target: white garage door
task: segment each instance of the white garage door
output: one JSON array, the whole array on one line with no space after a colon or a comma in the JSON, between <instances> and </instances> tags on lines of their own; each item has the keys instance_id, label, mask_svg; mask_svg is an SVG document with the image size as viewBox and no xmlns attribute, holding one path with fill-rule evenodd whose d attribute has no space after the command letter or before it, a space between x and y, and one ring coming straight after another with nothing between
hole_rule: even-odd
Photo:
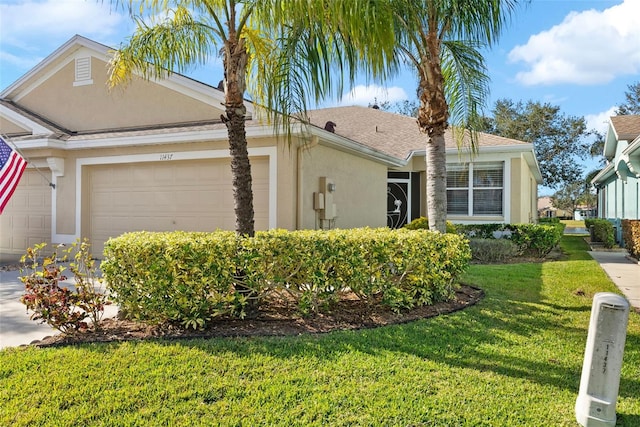
<instances>
[{"instance_id":1,"label":"white garage door","mask_svg":"<svg viewBox=\"0 0 640 427\"><path fill-rule=\"evenodd\" d=\"M53 190L48 184L49 172L41 171L42 175L34 170L26 169L14 193L0 217L0 259L14 260L24 253L27 248L42 242L51 242L51 203Z\"/></svg>"},{"instance_id":2,"label":"white garage door","mask_svg":"<svg viewBox=\"0 0 640 427\"><path fill-rule=\"evenodd\" d=\"M207 159L201 160L138 163L90 166L86 176L88 180L89 220L83 227L90 237L96 255L102 254L104 242L125 232L134 231L171 231L175 230L196 231L213 231L217 229L235 230L235 218L229 159ZM256 157L251 159L253 182L255 221L256 229L268 229L268 168L268 157Z\"/></svg>"}]
</instances>

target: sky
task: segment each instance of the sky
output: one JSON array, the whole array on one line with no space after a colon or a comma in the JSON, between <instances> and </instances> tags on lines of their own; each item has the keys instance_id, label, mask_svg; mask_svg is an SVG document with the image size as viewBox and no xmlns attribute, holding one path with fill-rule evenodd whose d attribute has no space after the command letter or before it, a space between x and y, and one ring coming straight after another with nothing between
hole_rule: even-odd
<instances>
[{"instance_id":1,"label":"sky","mask_svg":"<svg viewBox=\"0 0 640 427\"><path fill-rule=\"evenodd\" d=\"M585 117L589 129L606 131L608 118L625 99L624 95L629 85L640 82L640 0L533 0L528 4L518 8L497 44L485 53L491 84L487 109L489 113L496 100L506 98L515 101L537 101L559 106L562 113L571 116ZM0 0L0 90L4 89L76 34L116 48L133 32L134 23L123 11L111 9L109 0ZM363 79L340 100L330 100L323 106L344 105L369 105L374 102L415 100L416 79L412 73L405 72L382 84L371 84ZM222 79L222 68L219 58L213 58L209 64L184 73L190 77L215 86Z\"/></svg>"}]
</instances>

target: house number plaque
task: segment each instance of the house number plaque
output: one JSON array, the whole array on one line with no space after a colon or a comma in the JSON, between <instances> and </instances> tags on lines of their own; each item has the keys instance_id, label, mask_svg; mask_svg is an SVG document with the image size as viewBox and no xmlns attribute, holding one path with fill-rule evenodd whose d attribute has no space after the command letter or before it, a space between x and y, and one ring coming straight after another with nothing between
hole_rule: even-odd
<instances>
[{"instance_id":1,"label":"house number plaque","mask_svg":"<svg viewBox=\"0 0 640 427\"><path fill-rule=\"evenodd\" d=\"M171 160L173 159L174 153L163 153L162 155L161 153L159 159L162 161Z\"/></svg>"}]
</instances>

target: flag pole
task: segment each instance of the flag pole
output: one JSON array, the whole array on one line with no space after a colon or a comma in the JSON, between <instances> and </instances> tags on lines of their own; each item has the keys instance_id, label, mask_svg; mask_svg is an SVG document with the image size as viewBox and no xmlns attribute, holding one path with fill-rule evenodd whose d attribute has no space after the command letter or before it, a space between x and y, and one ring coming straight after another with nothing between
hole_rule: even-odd
<instances>
[{"instance_id":1,"label":"flag pole","mask_svg":"<svg viewBox=\"0 0 640 427\"><path fill-rule=\"evenodd\" d=\"M24 155L14 142L5 134L0 134L0 137L9 145L23 158L24 158L27 163L32 165L39 175L41 175L52 189L56 189L56 184L49 180L49 179L34 163L30 161L28 157Z\"/></svg>"}]
</instances>

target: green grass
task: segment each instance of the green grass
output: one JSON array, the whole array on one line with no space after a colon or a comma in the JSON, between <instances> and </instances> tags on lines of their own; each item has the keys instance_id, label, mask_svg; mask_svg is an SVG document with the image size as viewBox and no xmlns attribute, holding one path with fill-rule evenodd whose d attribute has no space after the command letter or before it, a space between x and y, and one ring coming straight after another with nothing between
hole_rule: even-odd
<instances>
[{"instance_id":1,"label":"green grass","mask_svg":"<svg viewBox=\"0 0 640 427\"><path fill-rule=\"evenodd\" d=\"M584 220L561 220L560 222L565 224L568 227L572 227L583 228L585 227L585 223Z\"/></svg>"},{"instance_id":2,"label":"green grass","mask_svg":"<svg viewBox=\"0 0 640 427\"><path fill-rule=\"evenodd\" d=\"M565 237L562 242L568 260L541 264L473 265L463 279L484 289L487 295L478 305L454 314L380 329L280 338L250 338L98 344L46 349L26 348L0 350L0 425L24 426L37 425L148 426L272 425L531 426L575 426L574 406L578 391L592 298L597 291L618 291L595 262L584 252L587 248L581 237ZM640 426L640 315L631 313L617 408L619 426Z\"/></svg>"}]
</instances>

